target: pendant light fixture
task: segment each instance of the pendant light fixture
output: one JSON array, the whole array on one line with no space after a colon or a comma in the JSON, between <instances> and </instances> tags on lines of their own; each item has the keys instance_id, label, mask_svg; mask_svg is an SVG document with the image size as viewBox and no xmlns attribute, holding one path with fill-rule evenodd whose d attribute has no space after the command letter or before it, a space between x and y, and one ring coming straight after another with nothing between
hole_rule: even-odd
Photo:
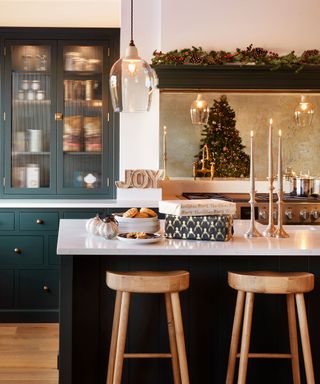
<instances>
[{"instance_id":1,"label":"pendant light fixture","mask_svg":"<svg viewBox=\"0 0 320 384\"><path fill-rule=\"evenodd\" d=\"M207 124L208 119L209 115L209 110L207 102L203 99L201 94L197 94L197 99L193 101L190 108L190 112L192 124L199 125L203 125Z\"/></svg>"},{"instance_id":2,"label":"pendant light fixture","mask_svg":"<svg viewBox=\"0 0 320 384\"><path fill-rule=\"evenodd\" d=\"M155 72L146 61L139 57L137 48L134 43L133 36L133 0L131 0L131 39L129 45L126 50L125 56L114 63L111 69L109 82L112 104L115 112L138 112L149 111L151 102L152 93L156 85L157 78Z\"/></svg>"},{"instance_id":3,"label":"pendant light fixture","mask_svg":"<svg viewBox=\"0 0 320 384\"><path fill-rule=\"evenodd\" d=\"M294 114L295 116L296 123L298 127L309 127L311 126L315 109L314 105L310 102L308 102L306 96L301 95L301 98L300 103L296 106Z\"/></svg>"}]
</instances>

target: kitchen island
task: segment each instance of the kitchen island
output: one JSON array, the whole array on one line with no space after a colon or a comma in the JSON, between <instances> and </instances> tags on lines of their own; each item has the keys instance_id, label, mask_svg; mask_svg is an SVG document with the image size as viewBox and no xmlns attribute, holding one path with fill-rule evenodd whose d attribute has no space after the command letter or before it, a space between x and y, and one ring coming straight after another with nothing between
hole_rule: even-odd
<instances>
[{"instance_id":1,"label":"kitchen island","mask_svg":"<svg viewBox=\"0 0 320 384\"><path fill-rule=\"evenodd\" d=\"M236 294L227 284L227 270L240 270L309 271L316 274L315 290L306 297L308 308L310 333L315 370L316 382L320 379L320 366L316 363L320 357L320 331L319 327L320 299L319 277L320 269L320 226L288 226L289 239L245 239L242 234L248 229L249 221L235 221L235 236L230 242L218 242L175 240L164 240L148 245L129 245L118 240L107 240L87 234L85 230L85 220L60 220L57 252L61 258L60 319L60 384L105 384L107 362L111 331L115 293L105 286L105 270L189 270L191 275L190 289L181 294L181 298L190 376L190 382L195 384L210 383L224 383L225 379ZM159 295L134 295L130 311L127 345L127 352L165 352L169 350L163 298ZM254 313L251 348L252 352L288 352L289 348L285 299L281 296L260 296L256 298ZM172 383L170 361L153 360L132 360L125 362L123 382L136 384L153 383ZM258 360L249 361L248 383L291 383L291 364L289 360Z\"/></svg>"}]
</instances>

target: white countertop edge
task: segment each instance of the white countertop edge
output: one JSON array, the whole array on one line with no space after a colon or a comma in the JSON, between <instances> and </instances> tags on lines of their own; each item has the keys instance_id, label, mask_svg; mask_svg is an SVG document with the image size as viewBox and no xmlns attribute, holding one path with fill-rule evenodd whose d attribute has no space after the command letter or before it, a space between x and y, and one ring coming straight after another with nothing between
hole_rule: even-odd
<instances>
[{"instance_id":1,"label":"white countertop edge","mask_svg":"<svg viewBox=\"0 0 320 384\"><path fill-rule=\"evenodd\" d=\"M72 208L91 209L104 208L141 207L148 207L153 208L158 207L160 201L150 200L127 200L105 199L36 199L0 199L0 209L3 208L57 208L55 209L64 208Z\"/></svg>"},{"instance_id":2,"label":"white countertop edge","mask_svg":"<svg viewBox=\"0 0 320 384\"><path fill-rule=\"evenodd\" d=\"M165 239L153 244L132 244L123 242L116 239L110 240L106 240L101 237L88 234L85 230L85 226L86 220L62 219L60 223L57 247L57 253L60 255L97 255L158 256L242 256L320 256L320 226L285 226L290 236L288 239L263 238L246 239L243 235L246 231L250 223L244 220L234 220L235 235L230 241L226 242L203 241L170 239ZM265 227L257 223L258 230L262 231Z\"/></svg>"}]
</instances>

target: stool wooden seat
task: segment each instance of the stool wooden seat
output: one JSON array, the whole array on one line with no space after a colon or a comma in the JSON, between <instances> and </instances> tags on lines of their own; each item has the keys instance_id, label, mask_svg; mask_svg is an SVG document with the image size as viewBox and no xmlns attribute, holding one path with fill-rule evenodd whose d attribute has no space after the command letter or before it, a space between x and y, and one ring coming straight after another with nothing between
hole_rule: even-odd
<instances>
[{"instance_id":1,"label":"stool wooden seat","mask_svg":"<svg viewBox=\"0 0 320 384\"><path fill-rule=\"evenodd\" d=\"M123 358L171 358L174 382L174 384L189 384L189 378L182 319L180 303L179 292L188 289L189 285L189 272L185 271L179 271L161 272L153 271L131 272L113 272L107 271L106 276L106 282L108 287L116 291L116 298L109 358L107 378L107 384L121 384L123 363ZM170 353L135 353L133 354L125 353L125 346L127 330L130 299L131 293L159 293L164 294L165 298L166 311L170 346Z\"/></svg>"},{"instance_id":2,"label":"stool wooden seat","mask_svg":"<svg viewBox=\"0 0 320 384\"><path fill-rule=\"evenodd\" d=\"M304 297L304 293L313 290L314 284L314 275L306 272L282 272L256 271L254 272L228 272L228 282L230 286L238 291L233 325L227 373L226 384L233 384L236 362L236 358L240 356L238 379L238 384L246 384L246 379L248 362L248 358L289 358L292 362L293 384L300 384L300 375L296 318L295 307L296 302L304 361L307 384L314 384L315 382L307 319ZM253 353L249 353L250 337L252 320L254 297L255 293L266 294L285 294L287 299L288 326L289 330L290 348L290 354ZM240 355L238 351L242 318L243 317L242 337L241 342Z\"/></svg>"}]
</instances>

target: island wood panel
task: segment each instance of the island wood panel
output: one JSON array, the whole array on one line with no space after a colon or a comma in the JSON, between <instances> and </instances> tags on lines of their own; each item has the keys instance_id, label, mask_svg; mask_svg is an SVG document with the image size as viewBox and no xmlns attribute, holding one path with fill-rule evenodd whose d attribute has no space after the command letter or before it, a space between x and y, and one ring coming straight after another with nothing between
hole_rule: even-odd
<instances>
[{"instance_id":1,"label":"island wood panel","mask_svg":"<svg viewBox=\"0 0 320 384\"><path fill-rule=\"evenodd\" d=\"M316 363L320 357L319 343L320 337L319 323L320 317L320 257L230 256L128 256L89 256L62 256L61 309L60 384L84 383L93 382L99 384L105 383L108 351L110 342L115 293L105 286L105 270L172 270L185 269L191 271L190 290L181 293L181 301L191 383L224 383L225 379L236 294L227 284L227 270L240 270L310 271L316 273L316 287L314 292L305 296L309 313L310 332L316 380L320 379L320 366ZM164 303L161 295L140 295L134 295L131 303L127 343L127 352L167 352L169 348ZM254 310L251 348L251 352L289 352L289 344L285 298L277 295L256 295ZM124 363L123 383L156 384L173 382L170 361L156 360L131 360ZM292 382L290 361L253 359L249 361L248 382L262 384ZM301 364L302 383L305 383L304 370ZM70 341L73 351L65 345ZM300 347L300 359L302 364L302 356ZM73 278L69 278L73 269Z\"/></svg>"}]
</instances>

